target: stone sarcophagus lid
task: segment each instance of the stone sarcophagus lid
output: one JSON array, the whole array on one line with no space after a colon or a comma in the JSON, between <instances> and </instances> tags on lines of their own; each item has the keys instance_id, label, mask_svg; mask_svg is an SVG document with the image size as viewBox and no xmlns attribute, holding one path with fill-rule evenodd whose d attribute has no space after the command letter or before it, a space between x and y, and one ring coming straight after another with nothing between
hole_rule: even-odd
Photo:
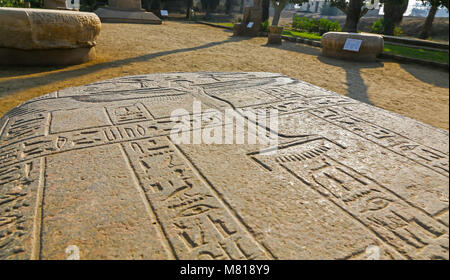
<instances>
[{"instance_id":1,"label":"stone sarcophagus lid","mask_svg":"<svg viewBox=\"0 0 450 280\"><path fill-rule=\"evenodd\" d=\"M161 19L151 12L148 12L142 9L141 0L108 0L109 6L107 7L102 7L96 10L95 12L100 18L102 22L130 23L139 23L160 24L162 23Z\"/></svg>"},{"instance_id":2,"label":"stone sarcophagus lid","mask_svg":"<svg viewBox=\"0 0 450 280\"><path fill-rule=\"evenodd\" d=\"M77 251L80 259L410 259L449 259L449 132L400 115L377 108L302 81L274 73L229 73L203 72L199 73L167 73L122 77L58 91L29 100L0 117L0 259L67 259L68 251Z\"/></svg>"}]
</instances>

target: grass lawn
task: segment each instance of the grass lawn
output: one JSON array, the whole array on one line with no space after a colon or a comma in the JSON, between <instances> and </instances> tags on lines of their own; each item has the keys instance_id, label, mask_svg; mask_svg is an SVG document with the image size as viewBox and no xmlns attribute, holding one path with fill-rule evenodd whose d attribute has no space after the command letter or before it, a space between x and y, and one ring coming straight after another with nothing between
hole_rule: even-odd
<instances>
[{"instance_id":1,"label":"grass lawn","mask_svg":"<svg viewBox=\"0 0 450 280\"><path fill-rule=\"evenodd\" d=\"M443 63L449 63L449 53L445 52L426 50L415 48L410 48L402 46L392 45L385 42L384 49L384 53L390 53L410 57L438 62Z\"/></svg>"},{"instance_id":2,"label":"grass lawn","mask_svg":"<svg viewBox=\"0 0 450 280\"><path fill-rule=\"evenodd\" d=\"M214 21L214 25L215 24L227 27L233 27L234 25L234 23L227 22L223 23L215 23Z\"/></svg>"},{"instance_id":3,"label":"grass lawn","mask_svg":"<svg viewBox=\"0 0 450 280\"><path fill-rule=\"evenodd\" d=\"M289 30L283 30L283 35L288 35L302 38L307 39L319 41L321 40L321 36L317 34L312 33L304 32Z\"/></svg>"}]
</instances>

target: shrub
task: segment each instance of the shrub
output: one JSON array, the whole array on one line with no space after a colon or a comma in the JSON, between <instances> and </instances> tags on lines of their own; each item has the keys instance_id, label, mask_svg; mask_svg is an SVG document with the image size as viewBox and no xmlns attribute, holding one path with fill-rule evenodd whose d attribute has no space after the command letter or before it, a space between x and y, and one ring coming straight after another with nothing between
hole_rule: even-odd
<instances>
[{"instance_id":1,"label":"shrub","mask_svg":"<svg viewBox=\"0 0 450 280\"><path fill-rule=\"evenodd\" d=\"M0 7L22 7L22 1L20 0L0 0Z\"/></svg>"},{"instance_id":2,"label":"shrub","mask_svg":"<svg viewBox=\"0 0 450 280\"><path fill-rule=\"evenodd\" d=\"M371 28L371 32L373 33L382 34L384 29L384 19L382 18L374 22Z\"/></svg>"},{"instance_id":3,"label":"shrub","mask_svg":"<svg viewBox=\"0 0 450 280\"><path fill-rule=\"evenodd\" d=\"M22 0L0 0L0 7L23 7L23 2L30 2L32 8L42 8L43 6L43 0L30 0L26 1Z\"/></svg>"},{"instance_id":4,"label":"shrub","mask_svg":"<svg viewBox=\"0 0 450 280\"><path fill-rule=\"evenodd\" d=\"M334 22L324 18L322 18L318 20L312 18L302 17L301 18L296 15L295 14L293 21L293 25L292 23L293 28L300 31L304 31L312 33L318 33L321 35L327 32L332 31L341 31L341 28L338 22Z\"/></svg>"},{"instance_id":5,"label":"shrub","mask_svg":"<svg viewBox=\"0 0 450 280\"><path fill-rule=\"evenodd\" d=\"M269 20L265 20L267 21L261 23L261 32L268 32L269 26Z\"/></svg>"},{"instance_id":6,"label":"shrub","mask_svg":"<svg viewBox=\"0 0 450 280\"><path fill-rule=\"evenodd\" d=\"M384 19L382 18L374 22L371 28L371 31L372 33L383 34L384 28ZM399 27L395 27L394 30L394 36L399 36L404 33L403 32L401 28Z\"/></svg>"},{"instance_id":7,"label":"shrub","mask_svg":"<svg viewBox=\"0 0 450 280\"><path fill-rule=\"evenodd\" d=\"M399 36L403 34L403 32L401 28L399 27L394 27L394 36Z\"/></svg>"}]
</instances>

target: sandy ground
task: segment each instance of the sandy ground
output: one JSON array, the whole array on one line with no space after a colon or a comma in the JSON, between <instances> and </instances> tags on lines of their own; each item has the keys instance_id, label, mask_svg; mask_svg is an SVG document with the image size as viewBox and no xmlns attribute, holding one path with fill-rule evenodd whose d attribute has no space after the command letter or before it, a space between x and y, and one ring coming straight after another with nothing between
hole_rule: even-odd
<instances>
[{"instance_id":1,"label":"sandy ground","mask_svg":"<svg viewBox=\"0 0 450 280\"><path fill-rule=\"evenodd\" d=\"M257 71L278 72L334 91L388 110L396 112L444 129L449 129L449 72L412 64L401 64L389 61L382 61L375 63L359 63L342 61L320 56L320 49L284 41L282 46L266 46L266 38L234 38L229 31L202 25L168 21L161 25L117 24L103 24L97 47L98 58L94 62L68 67L0 67L0 116L25 100L67 87L76 86L120 76L150 73L167 72L222 71Z\"/></svg>"}]
</instances>

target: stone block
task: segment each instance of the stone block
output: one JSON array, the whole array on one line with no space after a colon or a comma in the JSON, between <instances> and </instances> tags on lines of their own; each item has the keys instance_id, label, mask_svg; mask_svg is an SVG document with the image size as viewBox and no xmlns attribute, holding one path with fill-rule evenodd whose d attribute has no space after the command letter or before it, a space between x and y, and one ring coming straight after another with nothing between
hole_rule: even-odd
<instances>
[{"instance_id":1,"label":"stone block","mask_svg":"<svg viewBox=\"0 0 450 280\"><path fill-rule=\"evenodd\" d=\"M384 45L384 41L382 36L374 34L362 33L336 32L328 32L323 35L321 40L322 46L322 54L325 56L358 61L375 61L377 56L383 52ZM344 46L347 39L357 39L362 41L359 51L357 52L346 50L344 50Z\"/></svg>"}]
</instances>

